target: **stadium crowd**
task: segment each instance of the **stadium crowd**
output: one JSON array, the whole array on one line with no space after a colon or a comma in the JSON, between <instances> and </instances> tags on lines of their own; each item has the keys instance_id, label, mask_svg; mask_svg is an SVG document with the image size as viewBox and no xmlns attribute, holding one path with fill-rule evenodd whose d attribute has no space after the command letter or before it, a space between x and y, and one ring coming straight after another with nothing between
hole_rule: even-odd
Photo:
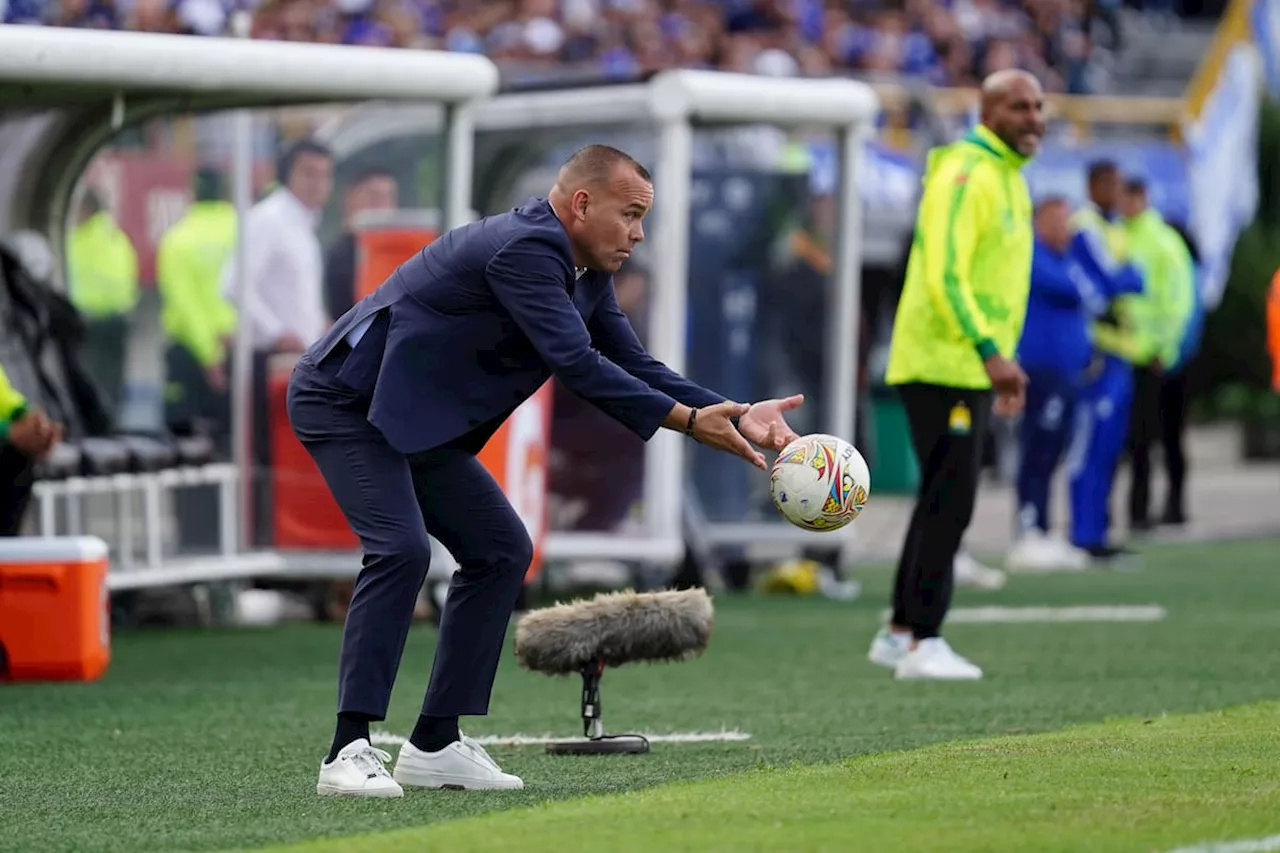
<instances>
[{"instance_id":1,"label":"stadium crowd","mask_svg":"<svg viewBox=\"0 0 1280 853\"><path fill-rule=\"evenodd\" d=\"M704 67L773 75L823 75L848 71L912 76L940 86L968 86L992 72L1015 66L1033 72L1050 92L1090 92L1090 61L1118 44L1117 0L765 0L260 0L247 0L254 14L252 33L256 38L481 52L508 68L537 69L579 67L604 75L628 76L669 67ZM230 14L246 0L0 0L0 20L11 23L219 35L228 31Z\"/></svg>"}]
</instances>

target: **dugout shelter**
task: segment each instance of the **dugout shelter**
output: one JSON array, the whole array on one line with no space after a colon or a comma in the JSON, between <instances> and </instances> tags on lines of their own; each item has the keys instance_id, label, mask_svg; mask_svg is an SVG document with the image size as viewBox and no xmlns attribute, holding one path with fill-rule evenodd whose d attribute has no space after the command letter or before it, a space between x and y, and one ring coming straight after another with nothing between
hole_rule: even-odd
<instances>
[{"instance_id":1,"label":"dugout shelter","mask_svg":"<svg viewBox=\"0 0 1280 853\"><path fill-rule=\"evenodd\" d=\"M95 153L121 129L161 116L296 105L352 104L376 99L393 104L428 103L439 106L441 174L448 176L441 196L447 226L468 218L472 147L468 103L497 91L498 70L487 58L465 54L156 34L13 26L0 28L0 236L22 234L27 244L44 240L51 281L60 276L68 215L76 182ZM80 510L87 495L104 495L115 503L109 586L116 590L287 572L288 562L278 553L244 547L237 491L248 464L244 417L235 416L233 463L213 463L196 451L173 446L161 436L97 436L96 444L73 431L67 444L69 456L57 470L44 470L35 490L40 533L78 533L83 521ZM165 553L162 508L167 491L210 481L221 489L218 553L186 558ZM236 201L242 215L251 202L247 133L239 135L235 152ZM21 390L37 402L46 402L54 371L16 370L13 378L32 377ZM233 413L243 413L248 402L248 357L241 357L232 382ZM235 351L246 356L250 346L242 323ZM242 32L247 32L247 19L238 20Z\"/></svg>"}]
</instances>

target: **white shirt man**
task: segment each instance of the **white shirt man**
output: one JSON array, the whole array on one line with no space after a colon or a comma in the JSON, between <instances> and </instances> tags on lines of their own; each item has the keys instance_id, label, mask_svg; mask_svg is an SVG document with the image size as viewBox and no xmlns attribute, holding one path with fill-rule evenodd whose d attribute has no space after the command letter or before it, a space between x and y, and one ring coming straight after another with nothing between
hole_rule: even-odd
<instances>
[{"instance_id":1,"label":"white shirt man","mask_svg":"<svg viewBox=\"0 0 1280 853\"><path fill-rule=\"evenodd\" d=\"M272 544L274 503L271 485L272 410L269 399L270 358L275 353L299 354L326 332L330 321L325 308L322 249L315 229L333 188L333 157L324 147L308 140L295 144L281 158L277 174L282 186L252 207L245 217L245 254L248 294L242 306L236 296L237 270L234 256L223 274L223 293L239 311L239 321L249 325L253 352L251 372L252 408L253 499L252 538L256 545L267 548Z\"/></svg>"},{"instance_id":2,"label":"white shirt man","mask_svg":"<svg viewBox=\"0 0 1280 853\"><path fill-rule=\"evenodd\" d=\"M318 213L308 208L287 188L279 188L255 205L246 216L246 264L248 291L245 307L239 306L242 321L250 323L254 351L289 350L303 349L324 334L327 327L322 286L322 249L315 231L319 218ZM236 268L233 260L224 274L223 286L226 297L236 304Z\"/></svg>"},{"instance_id":3,"label":"white shirt man","mask_svg":"<svg viewBox=\"0 0 1280 853\"><path fill-rule=\"evenodd\" d=\"M323 251L316 232L320 214L332 191L332 158L324 148L304 142L288 152L281 165L282 186L252 207L246 217L246 266L249 292L244 306L239 305L236 296L237 268L233 257L223 275L223 293L239 309L241 321L249 323L255 352L300 352L326 332L330 319L326 314L323 284Z\"/></svg>"}]
</instances>

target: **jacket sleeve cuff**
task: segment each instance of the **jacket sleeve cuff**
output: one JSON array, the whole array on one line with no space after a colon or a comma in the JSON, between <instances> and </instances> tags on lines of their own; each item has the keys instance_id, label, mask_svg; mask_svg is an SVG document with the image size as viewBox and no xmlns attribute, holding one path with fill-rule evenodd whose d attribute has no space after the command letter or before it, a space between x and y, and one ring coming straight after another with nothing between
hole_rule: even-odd
<instances>
[{"instance_id":1,"label":"jacket sleeve cuff","mask_svg":"<svg viewBox=\"0 0 1280 853\"><path fill-rule=\"evenodd\" d=\"M22 403L6 416L0 419L0 441L7 442L12 424L23 417L26 413L28 409L27 403Z\"/></svg>"},{"instance_id":2,"label":"jacket sleeve cuff","mask_svg":"<svg viewBox=\"0 0 1280 853\"><path fill-rule=\"evenodd\" d=\"M998 354L999 350L993 340L989 338L983 338L977 342L976 347L977 352L984 361L989 358Z\"/></svg>"}]
</instances>

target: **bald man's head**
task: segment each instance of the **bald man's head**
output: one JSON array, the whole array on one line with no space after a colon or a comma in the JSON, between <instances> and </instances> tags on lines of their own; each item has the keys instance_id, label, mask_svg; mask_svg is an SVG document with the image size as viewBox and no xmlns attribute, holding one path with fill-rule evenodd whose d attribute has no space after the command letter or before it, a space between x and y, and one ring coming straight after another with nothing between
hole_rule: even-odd
<instances>
[{"instance_id":1,"label":"bald man's head","mask_svg":"<svg viewBox=\"0 0 1280 853\"><path fill-rule=\"evenodd\" d=\"M1018 69L1008 69L993 73L984 80L981 89L981 122L1014 150L1026 157L1031 157L1038 151L1046 129L1043 108L1043 91L1037 79L1029 73Z\"/></svg>"},{"instance_id":2,"label":"bald man's head","mask_svg":"<svg viewBox=\"0 0 1280 853\"><path fill-rule=\"evenodd\" d=\"M571 193L582 186L600 186L612 180L619 169L632 172L647 182L652 182L652 178L643 165L626 153L616 148L601 144L591 144L578 149L562 164L557 176L556 186Z\"/></svg>"},{"instance_id":3,"label":"bald man's head","mask_svg":"<svg viewBox=\"0 0 1280 853\"><path fill-rule=\"evenodd\" d=\"M642 220L653 204L653 189L651 175L639 162L624 152L606 145L588 145L573 154L562 166L548 198L569 237L578 266L611 272L616 271L630 254L635 245L644 239Z\"/></svg>"}]
</instances>

